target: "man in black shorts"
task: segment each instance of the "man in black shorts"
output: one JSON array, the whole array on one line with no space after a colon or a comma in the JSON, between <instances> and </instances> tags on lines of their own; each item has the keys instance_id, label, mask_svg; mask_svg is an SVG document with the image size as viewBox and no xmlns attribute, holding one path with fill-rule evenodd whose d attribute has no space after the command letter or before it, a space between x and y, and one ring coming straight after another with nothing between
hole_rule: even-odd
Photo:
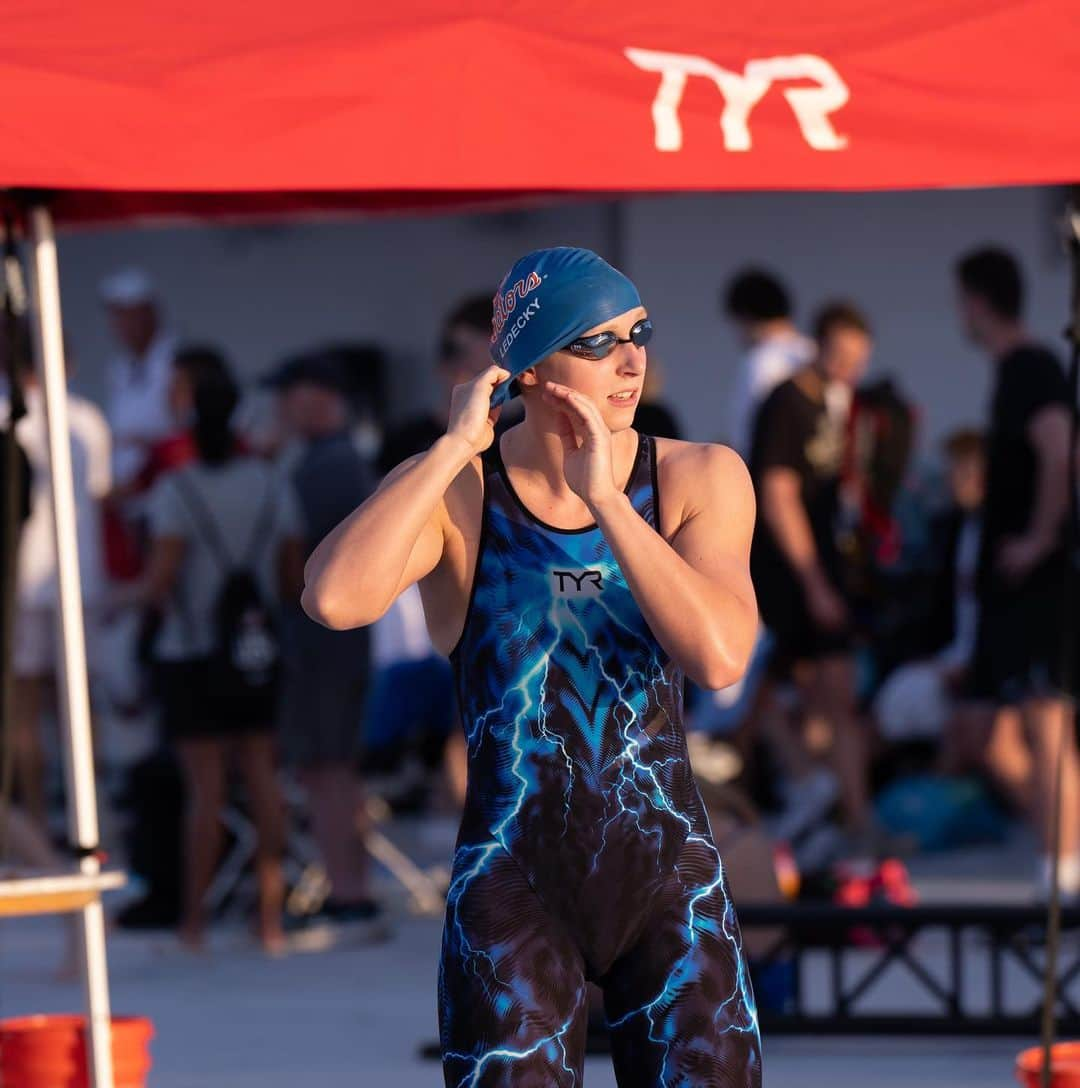
<instances>
[{"instance_id":1,"label":"man in black shorts","mask_svg":"<svg viewBox=\"0 0 1080 1088\"><path fill-rule=\"evenodd\" d=\"M1080 894L1080 780L1068 677L1062 675L1063 595L1067 565L1064 532L1066 518L1070 420L1067 381L1055 355L1033 341L1023 321L1023 283L1018 263L1008 252L988 247L969 253L957 263L958 307L968 335L989 357L995 370L988 441L988 476L977 584L981 606L973 672L973 694L993 701L997 706L1019 708L1034 762L1034 817L1043 850L1040 882L1043 893L1048 887L1054 770L1059 753L1062 760L1060 875L1062 892L1073 899Z\"/></svg>"},{"instance_id":2,"label":"man in black shorts","mask_svg":"<svg viewBox=\"0 0 1080 1088\"><path fill-rule=\"evenodd\" d=\"M751 569L762 619L776 640L775 671L798 683L807 715L825 719L832 730L831 760L838 780L846 828L857 846L865 846L869 828L869 811L866 743L855 712L855 681L849 613L841 592L841 556L837 544L840 477L851 391L866 369L872 346L869 324L850 303L834 303L822 309L813 327L817 348L813 361L776 387L758 410L749 462L760 509L752 549Z\"/></svg>"}]
</instances>

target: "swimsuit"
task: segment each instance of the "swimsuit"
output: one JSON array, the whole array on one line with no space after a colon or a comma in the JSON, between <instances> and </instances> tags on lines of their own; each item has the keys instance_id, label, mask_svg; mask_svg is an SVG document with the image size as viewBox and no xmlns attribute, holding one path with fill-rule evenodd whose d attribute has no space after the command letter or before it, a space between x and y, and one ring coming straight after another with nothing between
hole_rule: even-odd
<instances>
[{"instance_id":1,"label":"swimsuit","mask_svg":"<svg viewBox=\"0 0 1080 1088\"><path fill-rule=\"evenodd\" d=\"M481 537L464 631L451 656L468 751L468 790L449 889L439 982L439 1015L445 1082L458 1088L581 1086L587 1019L587 980L601 987L619 1088L760 1085L761 1064L755 1005L722 865L689 764L682 722L682 673L653 636L599 527L565 530L547 525L528 511L512 488L496 442L485 454ZM659 530L655 440L641 435L626 492L637 514Z\"/></svg>"}]
</instances>

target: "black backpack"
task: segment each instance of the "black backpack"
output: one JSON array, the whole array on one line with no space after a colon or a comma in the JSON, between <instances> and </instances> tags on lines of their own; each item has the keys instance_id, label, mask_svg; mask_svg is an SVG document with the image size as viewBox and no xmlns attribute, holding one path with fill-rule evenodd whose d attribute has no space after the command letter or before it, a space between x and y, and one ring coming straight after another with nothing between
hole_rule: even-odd
<instances>
[{"instance_id":1,"label":"black backpack","mask_svg":"<svg viewBox=\"0 0 1080 1088\"><path fill-rule=\"evenodd\" d=\"M269 538L274 514L274 499L272 482L256 520L250 544L240 563L231 556L208 507L189 480L177 473L174 481L205 542L221 567L222 579L213 607L214 640L209 662L210 695L222 703L225 713L237 714L270 712L279 677L281 648L279 635L273 611L264 598L256 573L262 550Z\"/></svg>"}]
</instances>

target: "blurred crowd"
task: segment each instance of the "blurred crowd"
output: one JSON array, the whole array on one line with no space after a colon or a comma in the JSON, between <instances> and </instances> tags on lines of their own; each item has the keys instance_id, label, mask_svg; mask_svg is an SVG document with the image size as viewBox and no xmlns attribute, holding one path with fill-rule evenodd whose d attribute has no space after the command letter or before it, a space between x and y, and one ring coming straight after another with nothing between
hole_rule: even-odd
<instances>
[{"instance_id":1,"label":"blurred crowd","mask_svg":"<svg viewBox=\"0 0 1080 1088\"><path fill-rule=\"evenodd\" d=\"M804 330L782 279L767 269L745 269L719 290L716 368L735 393L716 406L724 440L746 459L758 499L751 565L763 622L746 678L722 692L686 688L691 754L726 854L737 899L833 893L843 866L879 866L882 857L997 839L1025 820L1041 845L1035 888L1048 888L1054 767L1061 761L1060 875L1065 894L1080 896L1080 783L1063 646L1070 403L1062 362L1025 326L1022 272L1011 254L991 246L962 256L953 270L958 319L992 365L994 393L983 419L919 454L918 409L900 376L865 379L874 349L873 318L847 300L824 300ZM387 400L389 357L374 344L325 344L286 359L246 389L219 347L176 340L164 302L145 272L126 268L101 283L101 301L116 344L102 404L69 396L81 581L94 714L114 724L150 718L154 742L133 761L100 770L116 843L143 890L115 919L122 927L175 929L195 949L236 882L223 870L243 837L254 932L270 952L284 948L290 927L376 924L382 916L364 843L379 812L454 817L464 799L466 762L448 662L431 647L418 588L408 589L372 628L331 633L299 609L305 559L325 534L369 496L388 471L444 433L452 388L490 365L491 296L459 299L434 335L439 386L431 411L390 423ZM23 328L14 341L20 395L26 410L15 426L27 483L17 567L9 845L35 865L55 859L55 745L48 742L56 702L57 591L43 401ZM662 400L662 314L635 428L659 437L681 439L677 406ZM291 844L301 833L311 845L321 879L289 866ZM736 333L742 354L725 351L722 320ZM514 402L499 419L498 434L517 422Z\"/></svg>"}]
</instances>

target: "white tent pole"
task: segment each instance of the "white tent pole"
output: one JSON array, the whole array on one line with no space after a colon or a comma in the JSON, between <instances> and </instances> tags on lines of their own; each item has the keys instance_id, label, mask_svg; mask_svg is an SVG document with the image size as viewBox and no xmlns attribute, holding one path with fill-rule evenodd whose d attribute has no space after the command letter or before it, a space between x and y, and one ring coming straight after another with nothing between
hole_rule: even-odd
<instances>
[{"instance_id":1,"label":"white tent pole","mask_svg":"<svg viewBox=\"0 0 1080 1088\"><path fill-rule=\"evenodd\" d=\"M47 207L34 206L29 213L37 361L44 388L59 587L60 660L58 664L59 703L64 734L64 764L70 841L79 848L81 873L96 876L100 862L91 852L98 848L98 827L85 645L66 393L66 369L63 346L57 254L52 219ZM84 995L89 1013L88 1049L93 1088L113 1088L110 1015L103 910L99 897L81 909Z\"/></svg>"}]
</instances>

